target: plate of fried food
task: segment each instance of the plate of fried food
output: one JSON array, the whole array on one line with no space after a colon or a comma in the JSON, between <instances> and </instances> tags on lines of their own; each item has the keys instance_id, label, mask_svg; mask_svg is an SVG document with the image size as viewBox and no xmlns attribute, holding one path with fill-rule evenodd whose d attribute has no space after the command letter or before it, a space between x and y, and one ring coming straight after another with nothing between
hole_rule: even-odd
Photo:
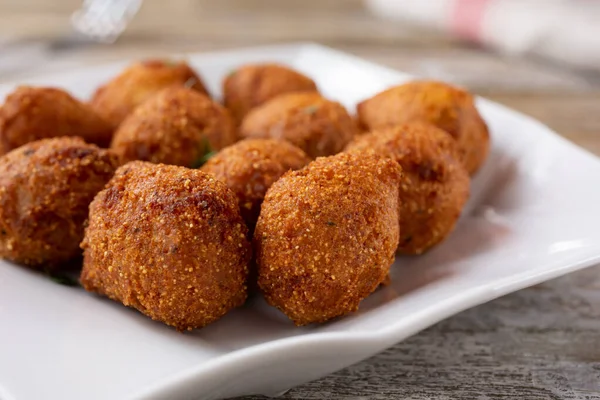
<instances>
[{"instance_id":1,"label":"plate of fried food","mask_svg":"<svg viewBox=\"0 0 600 400\"><path fill-rule=\"evenodd\" d=\"M0 369L1 399L216 399L249 394L273 395L358 362L449 316L502 295L596 263L600 256L599 216L595 209L600 193L590 182L600 178L600 162L532 119L469 93L455 84L415 78L316 44L295 44L102 65L0 86L4 102L0 109Z\"/></svg>"}]
</instances>

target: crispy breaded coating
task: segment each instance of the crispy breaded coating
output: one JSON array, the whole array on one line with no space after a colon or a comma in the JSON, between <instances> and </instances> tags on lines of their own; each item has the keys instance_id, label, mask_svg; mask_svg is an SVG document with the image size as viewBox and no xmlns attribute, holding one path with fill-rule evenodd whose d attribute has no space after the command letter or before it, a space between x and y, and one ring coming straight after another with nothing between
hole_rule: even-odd
<instances>
[{"instance_id":1,"label":"crispy breaded coating","mask_svg":"<svg viewBox=\"0 0 600 400\"><path fill-rule=\"evenodd\" d=\"M81 136L85 141L104 147L109 145L112 135L112 128L109 123L99 116L92 108L76 99L66 92L57 88L20 86L15 91L8 95L0 110L0 154L4 154L18 147L30 142L41 139L65 136Z\"/></svg>"},{"instance_id":2,"label":"crispy breaded coating","mask_svg":"<svg viewBox=\"0 0 600 400\"><path fill-rule=\"evenodd\" d=\"M247 113L252 109L281 94L295 92L318 92L317 86L312 79L288 67L277 64L270 63L266 64L257 64L245 65L231 72L223 82L224 104L231 112L238 125Z\"/></svg>"},{"instance_id":3,"label":"crispy breaded coating","mask_svg":"<svg viewBox=\"0 0 600 400\"><path fill-rule=\"evenodd\" d=\"M399 219L398 192L401 169L395 161L370 155L341 153L335 156L320 158L299 171L289 172L271 186L264 200L254 236L259 286L268 302L282 311L297 325L322 322L357 310L360 302L386 280L399 240Z\"/></svg>"},{"instance_id":4,"label":"crispy breaded coating","mask_svg":"<svg viewBox=\"0 0 600 400\"><path fill-rule=\"evenodd\" d=\"M90 202L112 176L118 165L117 158L108 151L86 143L79 137L62 137L31 142L0 157L0 257L35 268L48 270L57 268L69 260L81 254L79 244L82 239Z\"/></svg>"},{"instance_id":5,"label":"crispy breaded coating","mask_svg":"<svg viewBox=\"0 0 600 400\"><path fill-rule=\"evenodd\" d=\"M368 130L415 121L425 121L433 124L449 133L457 141L460 154L460 158L467 171L472 175L478 170L487 157L490 145L490 139L487 126L477 110L473 96L467 91L442 82L430 81L416 81L391 88L374 96L358 104L357 109L360 124Z\"/></svg>"},{"instance_id":6,"label":"crispy breaded coating","mask_svg":"<svg viewBox=\"0 0 600 400\"><path fill-rule=\"evenodd\" d=\"M91 106L112 125L114 129L138 106L162 90L174 86L184 86L208 96L209 94L198 74L184 61L152 59L134 63L97 90L90 101Z\"/></svg>"},{"instance_id":7,"label":"crispy breaded coating","mask_svg":"<svg viewBox=\"0 0 600 400\"><path fill-rule=\"evenodd\" d=\"M234 143L237 139L235 126L227 110L222 106L196 91L181 87L177 87L164 90L135 110L121 125L115 134L110 148L125 161L140 160L196 168L200 166L206 153L217 150Z\"/></svg>"},{"instance_id":8,"label":"crispy breaded coating","mask_svg":"<svg viewBox=\"0 0 600 400\"><path fill-rule=\"evenodd\" d=\"M251 256L251 248L247 236L247 229L239 213L237 199L225 184L198 170L136 161L120 167L105 189L98 194L90 206L89 222L82 245L84 252L84 264L80 280L86 290L98 293L136 309L153 319L182 330L200 328L220 318L233 308L242 305L246 299L248 268Z\"/></svg>"},{"instance_id":9,"label":"crispy breaded coating","mask_svg":"<svg viewBox=\"0 0 600 400\"><path fill-rule=\"evenodd\" d=\"M306 93L294 93L281 95L252 110L243 121L240 130L240 136L248 138L263 138L284 139L300 148L313 158L335 154L341 151L345 146L357 133L357 128L354 121L341 104L324 98L317 93L304 92Z\"/></svg>"},{"instance_id":10,"label":"crispy breaded coating","mask_svg":"<svg viewBox=\"0 0 600 400\"><path fill-rule=\"evenodd\" d=\"M393 159L399 163L403 171L399 194L400 214L400 230L401 234L398 252L406 254L420 254L445 239L453 230L469 195L470 178L466 170L459 160L460 154L456 143L449 134L434 126L423 122L415 122L381 129L357 138L346 147L348 152L364 154L370 152Z\"/></svg>"},{"instance_id":11,"label":"crispy breaded coating","mask_svg":"<svg viewBox=\"0 0 600 400\"><path fill-rule=\"evenodd\" d=\"M200 170L212 174L218 179L224 182L238 197L241 214L252 233L260 212L261 205L267 191L273 183L289 170L297 170L308 164L311 160L303 151L286 141L270 139L246 139L224 149L206 162Z\"/></svg>"}]
</instances>

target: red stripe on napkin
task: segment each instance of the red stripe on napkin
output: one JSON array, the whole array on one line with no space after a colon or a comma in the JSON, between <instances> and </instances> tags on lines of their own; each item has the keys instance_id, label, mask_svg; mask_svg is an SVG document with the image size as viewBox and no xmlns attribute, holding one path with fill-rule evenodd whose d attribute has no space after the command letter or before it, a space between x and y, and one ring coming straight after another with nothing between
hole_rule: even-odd
<instances>
[{"instance_id":1,"label":"red stripe on napkin","mask_svg":"<svg viewBox=\"0 0 600 400\"><path fill-rule=\"evenodd\" d=\"M481 38L484 17L488 8L494 0L454 0L450 16L450 27L453 32L464 38L477 41Z\"/></svg>"}]
</instances>

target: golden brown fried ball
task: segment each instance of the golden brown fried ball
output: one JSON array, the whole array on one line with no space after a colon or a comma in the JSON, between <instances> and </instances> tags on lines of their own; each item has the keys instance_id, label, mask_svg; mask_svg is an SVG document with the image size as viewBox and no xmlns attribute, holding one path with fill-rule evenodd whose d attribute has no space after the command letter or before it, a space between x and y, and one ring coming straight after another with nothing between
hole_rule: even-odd
<instances>
[{"instance_id":1,"label":"golden brown fried ball","mask_svg":"<svg viewBox=\"0 0 600 400\"><path fill-rule=\"evenodd\" d=\"M415 121L425 121L433 124L449 133L457 141L461 160L468 171L472 175L479 169L488 155L490 143L489 133L486 125L476 108L473 96L469 92L445 83L433 81L415 81L391 88L373 97L358 104L357 109L359 120L362 126L368 130Z\"/></svg>"},{"instance_id":2,"label":"golden brown fried ball","mask_svg":"<svg viewBox=\"0 0 600 400\"><path fill-rule=\"evenodd\" d=\"M355 153L373 153L393 159L399 163L403 171L399 195L400 213L400 229L401 235L398 251L405 254L420 254L446 238L454 228L469 195L470 178L466 170L459 160L458 146L449 134L427 123L416 122L380 129L359 137L349 144L347 151Z\"/></svg>"},{"instance_id":3,"label":"golden brown fried ball","mask_svg":"<svg viewBox=\"0 0 600 400\"><path fill-rule=\"evenodd\" d=\"M398 191L401 169L395 161L374 156L341 153L335 156L318 159L299 171L290 172L272 185L265 198L254 236L259 285L267 301L282 311L298 325L320 322L357 310L360 302L386 280L399 240L398 207Z\"/></svg>"},{"instance_id":4,"label":"golden brown fried ball","mask_svg":"<svg viewBox=\"0 0 600 400\"><path fill-rule=\"evenodd\" d=\"M120 74L99 88L93 96L90 102L91 106L102 116L111 123L114 129L138 106L162 90L174 86L185 86L208 96L208 92L205 87L202 80L194 70L185 61L178 61L154 59L137 62L127 68Z\"/></svg>"},{"instance_id":5,"label":"golden brown fried ball","mask_svg":"<svg viewBox=\"0 0 600 400\"><path fill-rule=\"evenodd\" d=\"M136 309L153 319L182 330L202 327L220 318L233 308L242 305L246 298L248 267L251 256L251 248L247 236L247 230L239 213L236 196L223 183L200 171L174 166L160 165L136 161L120 167L104 190L99 193L90 206L89 222L82 245L84 252L84 264L80 280L86 290L98 293Z\"/></svg>"},{"instance_id":6,"label":"golden brown fried ball","mask_svg":"<svg viewBox=\"0 0 600 400\"><path fill-rule=\"evenodd\" d=\"M0 109L0 154L4 154L18 147L30 142L41 139L64 136L80 136L88 142L104 147L109 145L112 134L112 128L106 121L96 114L92 108L74 98L65 91L53 88L20 86L9 95Z\"/></svg>"},{"instance_id":7,"label":"golden brown fried ball","mask_svg":"<svg viewBox=\"0 0 600 400\"><path fill-rule=\"evenodd\" d=\"M263 138L284 139L300 148L313 158L335 154L341 151L357 132L356 124L341 104L326 99L317 93L294 93L281 95L254 109L244 119L240 128L240 136L248 138Z\"/></svg>"},{"instance_id":8,"label":"golden brown fried ball","mask_svg":"<svg viewBox=\"0 0 600 400\"><path fill-rule=\"evenodd\" d=\"M293 92L314 92L318 90L316 85L312 79L286 66L275 64L256 64L242 66L228 75L223 84L224 104L231 112L238 125L247 113L252 109L281 94Z\"/></svg>"},{"instance_id":9,"label":"golden brown fried ball","mask_svg":"<svg viewBox=\"0 0 600 400\"><path fill-rule=\"evenodd\" d=\"M118 165L116 157L105 150L84 142L80 137L62 137L31 142L0 157L0 257L36 268L52 269L81 254L79 244L83 237L84 222L87 218L89 205L94 197L110 179Z\"/></svg>"},{"instance_id":10,"label":"golden brown fried ball","mask_svg":"<svg viewBox=\"0 0 600 400\"><path fill-rule=\"evenodd\" d=\"M205 172L212 174L218 179L224 182L238 196L241 215L252 232L259 215L262 202L268 189L276 181L287 171L300 169L312 160L300 149L287 142L273 139L246 139L224 149L212 158L200 169Z\"/></svg>"},{"instance_id":11,"label":"golden brown fried ball","mask_svg":"<svg viewBox=\"0 0 600 400\"><path fill-rule=\"evenodd\" d=\"M164 90L135 110L121 125L115 133L111 147L124 161L141 160L196 168L200 166L206 153L217 150L234 143L237 139L234 123L226 109L212 100L196 91L181 87Z\"/></svg>"}]
</instances>

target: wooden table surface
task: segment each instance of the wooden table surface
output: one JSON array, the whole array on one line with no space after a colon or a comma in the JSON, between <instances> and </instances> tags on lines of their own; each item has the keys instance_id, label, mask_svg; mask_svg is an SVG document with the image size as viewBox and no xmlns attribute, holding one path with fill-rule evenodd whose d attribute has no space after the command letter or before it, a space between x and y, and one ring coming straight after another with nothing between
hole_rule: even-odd
<instances>
[{"instance_id":1,"label":"wooden table surface","mask_svg":"<svg viewBox=\"0 0 600 400\"><path fill-rule=\"evenodd\" d=\"M113 46L94 46L48 54L48 63L27 66L0 76L0 82L47 70L64 69L80 63L94 63L126 57L131 58L161 55L173 52L190 52L292 41L316 41L410 73L451 81L467 86L477 93L537 118L567 138L596 154L600 154L600 77L566 70L542 61L507 57L457 41L426 29L374 19L358 0L225 0L215 1L171 0L167 1L147 0L124 36ZM485 399L600 399L600 267L591 268L512 294L454 316L367 360L317 381L294 388L281 398L288 399L342 398ZM76 0L0 0L0 39L5 35L37 41L67 33L69 13L81 3Z\"/></svg>"}]
</instances>

